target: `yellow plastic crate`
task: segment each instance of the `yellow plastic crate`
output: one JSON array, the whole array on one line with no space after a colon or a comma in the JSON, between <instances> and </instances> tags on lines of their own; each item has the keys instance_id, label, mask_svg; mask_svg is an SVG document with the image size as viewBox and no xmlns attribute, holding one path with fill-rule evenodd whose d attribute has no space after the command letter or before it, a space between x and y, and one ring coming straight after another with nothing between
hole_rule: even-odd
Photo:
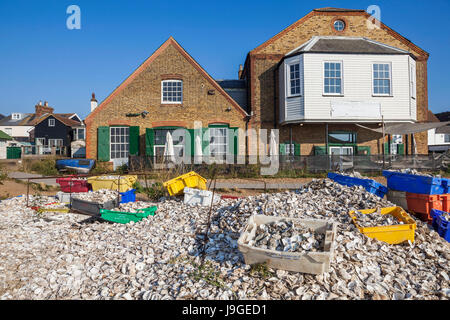
<instances>
[{"instance_id":1,"label":"yellow plastic crate","mask_svg":"<svg viewBox=\"0 0 450 320\"><path fill-rule=\"evenodd\" d=\"M128 190L132 189L133 185L137 180L137 175L129 175L125 176L120 176L120 187L119 185L118 176L114 178L108 179L101 179L100 176L88 177L88 183L92 185L92 190L95 191L102 189L107 189L115 191L124 192L128 191Z\"/></svg>"},{"instance_id":2,"label":"yellow plastic crate","mask_svg":"<svg viewBox=\"0 0 450 320\"><path fill-rule=\"evenodd\" d=\"M170 180L163 183L163 186L167 188L168 191L171 196L175 195L179 195L183 194L183 191L185 187L193 188L202 190L206 190L206 184L207 180L193 171L186 174L180 176L176 178Z\"/></svg>"},{"instance_id":3,"label":"yellow plastic crate","mask_svg":"<svg viewBox=\"0 0 450 320\"><path fill-rule=\"evenodd\" d=\"M364 228L359 226L354 211L349 212L349 214L359 231L369 237L391 244L399 244L409 240L414 243L414 240L416 225L415 221L400 207L390 207L386 208L382 208L380 214L389 214L395 217L400 221L404 222L404 225L383 226L375 227L368 227ZM367 210L359 210L360 213L365 214L371 214L377 211L377 209L369 209Z\"/></svg>"}]
</instances>

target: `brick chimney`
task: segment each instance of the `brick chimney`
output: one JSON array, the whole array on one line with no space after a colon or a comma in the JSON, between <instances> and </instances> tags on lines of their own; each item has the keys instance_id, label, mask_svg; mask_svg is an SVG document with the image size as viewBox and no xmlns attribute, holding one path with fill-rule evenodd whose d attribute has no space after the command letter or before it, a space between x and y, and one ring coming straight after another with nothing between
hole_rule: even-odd
<instances>
[{"instance_id":1,"label":"brick chimney","mask_svg":"<svg viewBox=\"0 0 450 320\"><path fill-rule=\"evenodd\" d=\"M92 93L91 104L91 112L93 112L96 108L98 104L96 99L95 97L95 93Z\"/></svg>"},{"instance_id":2,"label":"brick chimney","mask_svg":"<svg viewBox=\"0 0 450 320\"><path fill-rule=\"evenodd\" d=\"M53 113L54 109L48 106L48 102L46 101L45 101L43 106L41 100L35 107L35 111L36 117L39 117L46 113Z\"/></svg>"},{"instance_id":3,"label":"brick chimney","mask_svg":"<svg viewBox=\"0 0 450 320\"><path fill-rule=\"evenodd\" d=\"M243 73L243 67L241 63L239 66L238 77L238 79L241 79L242 71Z\"/></svg>"}]
</instances>

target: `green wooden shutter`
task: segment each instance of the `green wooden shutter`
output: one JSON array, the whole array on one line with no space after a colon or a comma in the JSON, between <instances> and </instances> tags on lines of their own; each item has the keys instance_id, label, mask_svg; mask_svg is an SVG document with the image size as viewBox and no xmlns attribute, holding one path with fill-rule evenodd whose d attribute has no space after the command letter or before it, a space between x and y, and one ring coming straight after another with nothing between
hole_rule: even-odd
<instances>
[{"instance_id":1,"label":"green wooden shutter","mask_svg":"<svg viewBox=\"0 0 450 320\"><path fill-rule=\"evenodd\" d=\"M384 143L384 153L385 155L389 155L389 144L388 143Z\"/></svg>"},{"instance_id":2,"label":"green wooden shutter","mask_svg":"<svg viewBox=\"0 0 450 320\"><path fill-rule=\"evenodd\" d=\"M233 146L229 145L229 150L230 154L232 154L237 155L238 151L238 137L234 135L238 134L237 133L239 128L233 127L228 129L230 129L230 131L229 132L233 134Z\"/></svg>"},{"instance_id":3,"label":"green wooden shutter","mask_svg":"<svg viewBox=\"0 0 450 320\"><path fill-rule=\"evenodd\" d=\"M129 127L129 155L139 155L139 137L140 139L139 130L139 126L133 126Z\"/></svg>"},{"instance_id":4,"label":"green wooden shutter","mask_svg":"<svg viewBox=\"0 0 450 320\"><path fill-rule=\"evenodd\" d=\"M208 132L208 128L202 128L202 135L201 137L202 141L203 155L209 156L210 154L209 148L210 136Z\"/></svg>"},{"instance_id":5,"label":"green wooden shutter","mask_svg":"<svg viewBox=\"0 0 450 320\"><path fill-rule=\"evenodd\" d=\"M189 142L188 139L188 133L190 136L190 143L187 143L185 147L186 149L185 148L186 155L195 156L195 130L193 129L186 129L187 132L186 137L186 141Z\"/></svg>"},{"instance_id":6,"label":"green wooden shutter","mask_svg":"<svg viewBox=\"0 0 450 320\"><path fill-rule=\"evenodd\" d=\"M279 145L279 150L280 148L279 153L281 155L286 155L286 145L281 143Z\"/></svg>"},{"instance_id":7,"label":"green wooden shutter","mask_svg":"<svg viewBox=\"0 0 450 320\"><path fill-rule=\"evenodd\" d=\"M405 145L403 144L398 144L397 147L397 153L400 155L404 155L405 153Z\"/></svg>"},{"instance_id":8,"label":"green wooden shutter","mask_svg":"<svg viewBox=\"0 0 450 320\"><path fill-rule=\"evenodd\" d=\"M326 147L324 146L315 146L314 149L314 154L317 155L324 155L328 154L326 152Z\"/></svg>"},{"instance_id":9,"label":"green wooden shutter","mask_svg":"<svg viewBox=\"0 0 450 320\"><path fill-rule=\"evenodd\" d=\"M150 128L146 128L145 139L145 152L146 156L153 156L154 154L154 147L153 149L154 143L154 129Z\"/></svg>"},{"instance_id":10,"label":"green wooden shutter","mask_svg":"<svg viewBox=\"0 0 450 320\"><path fill-rule=\"evenodd\" d=\"M301 151L300 144L294 143L294 156L299 156L301 155Z\"/></svg>"},{"instance_id":11,"label":"green wooden shutter","mask_svg":"<svg viewBox=\"0 0 450 320\"><path fill-rule=\"evenodd\" d=\"M106 126L101 126L103 127L98 127L98 135L97 139L98 145L98 153L97 157L99 161L109 161L110 159L110 128Z\"/></svg>"}]
</instances>

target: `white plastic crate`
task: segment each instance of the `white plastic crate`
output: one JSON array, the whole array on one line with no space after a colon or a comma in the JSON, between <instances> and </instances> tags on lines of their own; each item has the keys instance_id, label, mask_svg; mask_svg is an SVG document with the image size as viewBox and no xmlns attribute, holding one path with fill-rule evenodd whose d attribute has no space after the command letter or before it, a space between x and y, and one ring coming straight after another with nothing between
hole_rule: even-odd
<instances>
[{"instance_id":1,"label":"white plastic crate","mask_svg":"<svg viewBox=\"0 0 450 320\"><path fill-rule=\"evenodd\" d=\"M183 191L184 193L184 204L199 204L203 206L210 206L213 194L213 192L206 190L192 189L194 188L185 187ZM217 194L214 194L214 204L220 202L221 197Z\"/></svg>"},{"instance_id":2,"label":"white plastic crate","mask_svg":"<svg viewBox=\"0 0 450 320\"><path fill-rule=\"evenodd\" d=\"M70 203L71 197L73 197L77 195L79 193L73 193L71 194L60 191L56 193L56 198L60 201L58 202L65 203Z\"/></svg>"},{"instance_id":3,"label":"white plastic crate","mask_svg":"<svg viewBox=\"0 0 450 320\"><path fill-rule=\"evenodd\" d=\"M239 250L244 256L245 263L249 265L266 263L268 267L290 271L312 274L321 274L329 271L331 261L334 254L334 244L337 225L335 223L324 220L304 219L279 217L260 215L255 215L250 217L247 225L238 240L238 246ZM255 238L256 228L260 225L277 221L292 221L300 223L312 228L317 232L325 234L324 246L322 252L301 252L297 253L291 252L284 252L273 250L259 248L249 245L249 241Z\"/></svg>"},{"instance_id":4,"label":"white plastic crate","mask_svg":"<svg viewBox=\"0 0 450 320\"><path fill-rule=\"evenodd\" d=\"M387 195L387 200L398 206L402 207L404 210L408 210L407 198L406 197L406 192L391 190L389 188Z\"/></svg>"}]
</instances>

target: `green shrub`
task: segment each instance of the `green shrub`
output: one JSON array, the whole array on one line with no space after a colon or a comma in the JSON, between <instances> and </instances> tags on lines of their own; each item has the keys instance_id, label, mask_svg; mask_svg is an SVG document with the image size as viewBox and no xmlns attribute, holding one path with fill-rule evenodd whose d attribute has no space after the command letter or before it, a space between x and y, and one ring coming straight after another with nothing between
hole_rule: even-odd
<instances>
[{"instance_id":1,"label":"green shrub","mask_svg":"<svg viewBox=\"0 0 450 320\"><path fill-rule=\"evenodd\" d=\"M58 170L56 168L56 161L53 159L41 159L41 160L33 162L31 166L31 171L35 172L42 175L47 176L57 175L58 174Z\"/></svg>"}]
</instances>

